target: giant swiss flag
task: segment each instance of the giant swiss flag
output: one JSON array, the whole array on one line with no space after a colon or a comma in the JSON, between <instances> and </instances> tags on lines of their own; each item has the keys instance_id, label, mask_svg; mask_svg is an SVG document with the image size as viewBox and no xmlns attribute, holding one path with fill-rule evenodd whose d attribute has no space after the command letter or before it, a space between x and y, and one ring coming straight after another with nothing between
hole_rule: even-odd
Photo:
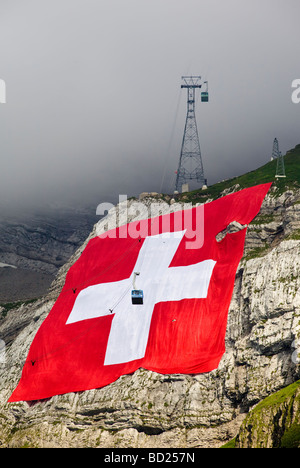
<instances>
[{"instance_id":1,"label":"giant swiss flag","mask_svg":"<svg viewBox=\"0 0 300 468\"><path fill-rule=\"evenodd\" d=\"M103 387L118 379L122 375L132 373L141 367L164 374L178 373L191 374L209 372L217 368L225 350L225 338L228 310L232 294L237 267L243 254L246 229L226 236L221 242L217 242L216 235L234 221L248 225L259 212L263 200L271 184L265 184L240 191L204 205L204 217L198 216L203 207L193 208L182 217L182 226L178 229L178 213L128 224L91 240L78 260L69 270L64 286L57 301L35 336L24 366L20 382L10 398L9 402L40 400L54 395ZM131 305L131 294L133 275L137 270L140 274L136 280L136 287L144 291L144 305ZM202 242L191 242L200 230L204 234ZM137 239L129 234L134 231L140 233Z\"/></svg>"}]
</instances>

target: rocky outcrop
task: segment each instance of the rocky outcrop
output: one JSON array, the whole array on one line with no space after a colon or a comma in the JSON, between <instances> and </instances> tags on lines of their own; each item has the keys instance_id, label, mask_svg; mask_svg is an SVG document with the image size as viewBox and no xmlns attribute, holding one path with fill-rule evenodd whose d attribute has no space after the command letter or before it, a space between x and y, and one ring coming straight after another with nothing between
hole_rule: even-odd
<instances>
[{"instance_id":1,"label":"rocky outcrop","mask_svg":"<svg viewBox=\"0 0 300 468\"><path fill-rule=\"evenodd\" d=\"M226 342L226 352L218 369L208 374L190 376L180 375L162 375L141 369L132 375L123 377L107 387L80 393L58 396L30 407L25 403L7 404L7 399L17 383L30 345L37 330L49 312L64 282L66 272L83 250L86 242L60 271L47 297L9 312L0 321L0 338L6 343L5 363L0 364L0 442L1 446L68 447L80 446L109 447L218 447L235 436L251 408L269 395L300 379L300 369L294 353L300 345L300 249L299 228L300 192L296 190L285 192L279 198L272 189L264 201L260 214L248 229L244 257L238 268L233 296L229 312ZM110 211L109 216L94 227L91 237L106 230L115 219L121 223L133 201L129 201ZM143 197L145 212L137 214L130 210L132 219L146 217L152 198ZM155 197L156 210L166 212L168 205L162 201L160 207ZM174 202L171 209L180 209Z\"/></svg>"},{"instance_id":2,"label":"rocky outcrop","mask_svg":"<svg viewBox=\"0 0 300 468\"><path fill-rule=\"evenodd\" d=\"M298 381L264 400L255 407L245 419L234 442L235 448L300 448L300 381Z\"/></svg>"}]
</instances>

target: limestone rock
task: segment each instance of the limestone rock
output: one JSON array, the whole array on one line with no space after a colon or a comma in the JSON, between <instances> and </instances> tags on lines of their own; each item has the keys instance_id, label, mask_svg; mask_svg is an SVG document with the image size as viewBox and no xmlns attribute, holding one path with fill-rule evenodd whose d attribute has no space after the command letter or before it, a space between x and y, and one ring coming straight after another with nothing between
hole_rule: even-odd
<instances>
[{"instance_id":1,"label":"limestone rock","mask_svg":"<svg viewBox=\"0 0 300 468\"><path fill-rule=\"evenodd\" d=\"M276 199L271 192L266 198L259 215L249 228L246 240L245 255L238 268L234 291L229 311L225 354L218 369L208 374L196 375L162 375L141 369L132 375L123 377L105 388L53 397L49 400L30 406L26 403L7 404L7 400L19 380L23 364L34 335L51 309L64 283L66 272L80 255L89 239L109 229L113 223L121 224L133 219L139 219L181 208L181 203L174 203L171 207L162 200L155 199L155 206L151 206L151 196L138 201L129 200L112 209L105 218L98 223L87 240L61 269L48 295L32 304L11 311L4 317L0 318L0 338L6 342L6 364L0 364L0 446L71 447L218 447L236 435L242 422L251 408L267 396L300 378L299 364L292 359L295 343L300 343L300 240L291 236L299 226L299 191L289 191ZM136 203L140 203L138 214Z\"/></svg>"}]
</instances>

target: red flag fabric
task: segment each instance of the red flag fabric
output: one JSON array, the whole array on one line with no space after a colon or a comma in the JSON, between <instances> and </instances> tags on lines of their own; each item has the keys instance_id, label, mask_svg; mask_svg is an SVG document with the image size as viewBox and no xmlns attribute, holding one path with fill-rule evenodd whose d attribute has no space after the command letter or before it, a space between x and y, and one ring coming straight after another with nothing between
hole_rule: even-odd
<instances>
[{"instance_id":1,"label":"red flag fabric","mask_svg":"<svg viewBox=\"0 0 300 468\"><path fill-rule=\"evenodd\" d=\"M132 373L141 367L163 374L181 373L190 374L209 372L217 368L225 350L225 338L228 310L232 295L236 271L243 254L246 229L226 236L218 243L215 236L225 229L231 222L236 221L243 225L249 224L259 211L263 200L272 184L263 184L234 193L207 204L189 210L131 223L106 233L91 240L78 260L70 269L60 296L35 336L25 363L20 381L10 398L9 402L42 400L55 395L103 387L118 379L122 375ZM131 290L137 288L143 291L143 304L132 305Z\"/></svg>"}]
</instances>

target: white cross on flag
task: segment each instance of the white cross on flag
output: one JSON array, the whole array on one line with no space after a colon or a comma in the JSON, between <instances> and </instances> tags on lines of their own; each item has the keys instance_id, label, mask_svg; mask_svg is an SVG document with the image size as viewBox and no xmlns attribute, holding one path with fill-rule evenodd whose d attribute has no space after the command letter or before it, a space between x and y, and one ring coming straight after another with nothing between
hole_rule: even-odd
<instances>
[{"instance_id":1,"label":"white cross on flag","mask_svg":"<svg viewBox=\"0 0 300 468\"><path fill-rule=\"evenodd\" d=\"M129 293L132 288L132 277L117 282L103 283L89 287L81 291L77 298L67 323L71 323L92 318L109 315L109 311L112 306L112 298L123 298L113 311L114 315L108 340L104 365L118 364L144 358L154 306L160 302L177 301L184 299L203 298L207 297L207 292L213 268L216 262L212 260L207 260L193 265L182 267L169 267L184 236L185 231L179 231L168 235L160 234L146 238L140 250L133 272L139 272L139 286L145 293L145 301L143 305L132 305L131 298ZM184 281L185 276L190 280Z\"/></svg>"},{"instance_id":2,"label":"white cross on flag","mask_svg":"<svg viewBox=\"0 0 300 468\"><path fill-rule=\"evenodd\" d=\"M182 216L181 230L176 227L177 214L165 215L159 218L135 222L139 227L140 239L130 238L130 223L91 240L78 260L69 270L64 287L53 308L37 333L29 351L20 382L8 401L33 400L48 398L54 395L103 387L125 374L129 374L141 367L164 374L179 373L202 373L216 369L225 351L225 337L228 311L233 289L236 270L243 253L246 229L226 236L221 242L217 242L216 235L234 221L244 225L249 224L259 211L262 202L271 184L265 184L237 192L205 205L203 225L198 227L204 235L202 243L195 242L195 248L191 248L191 240L197 233L198 212L204 207L191 208L189 215L194 222L183 225L187 217ZM143 304L132 304L131 295L135 273L140 273L136 278L136 287L144 293ZM164 216L169 216L168 223L164 223Z\"/></svg>"}]
</instances>

